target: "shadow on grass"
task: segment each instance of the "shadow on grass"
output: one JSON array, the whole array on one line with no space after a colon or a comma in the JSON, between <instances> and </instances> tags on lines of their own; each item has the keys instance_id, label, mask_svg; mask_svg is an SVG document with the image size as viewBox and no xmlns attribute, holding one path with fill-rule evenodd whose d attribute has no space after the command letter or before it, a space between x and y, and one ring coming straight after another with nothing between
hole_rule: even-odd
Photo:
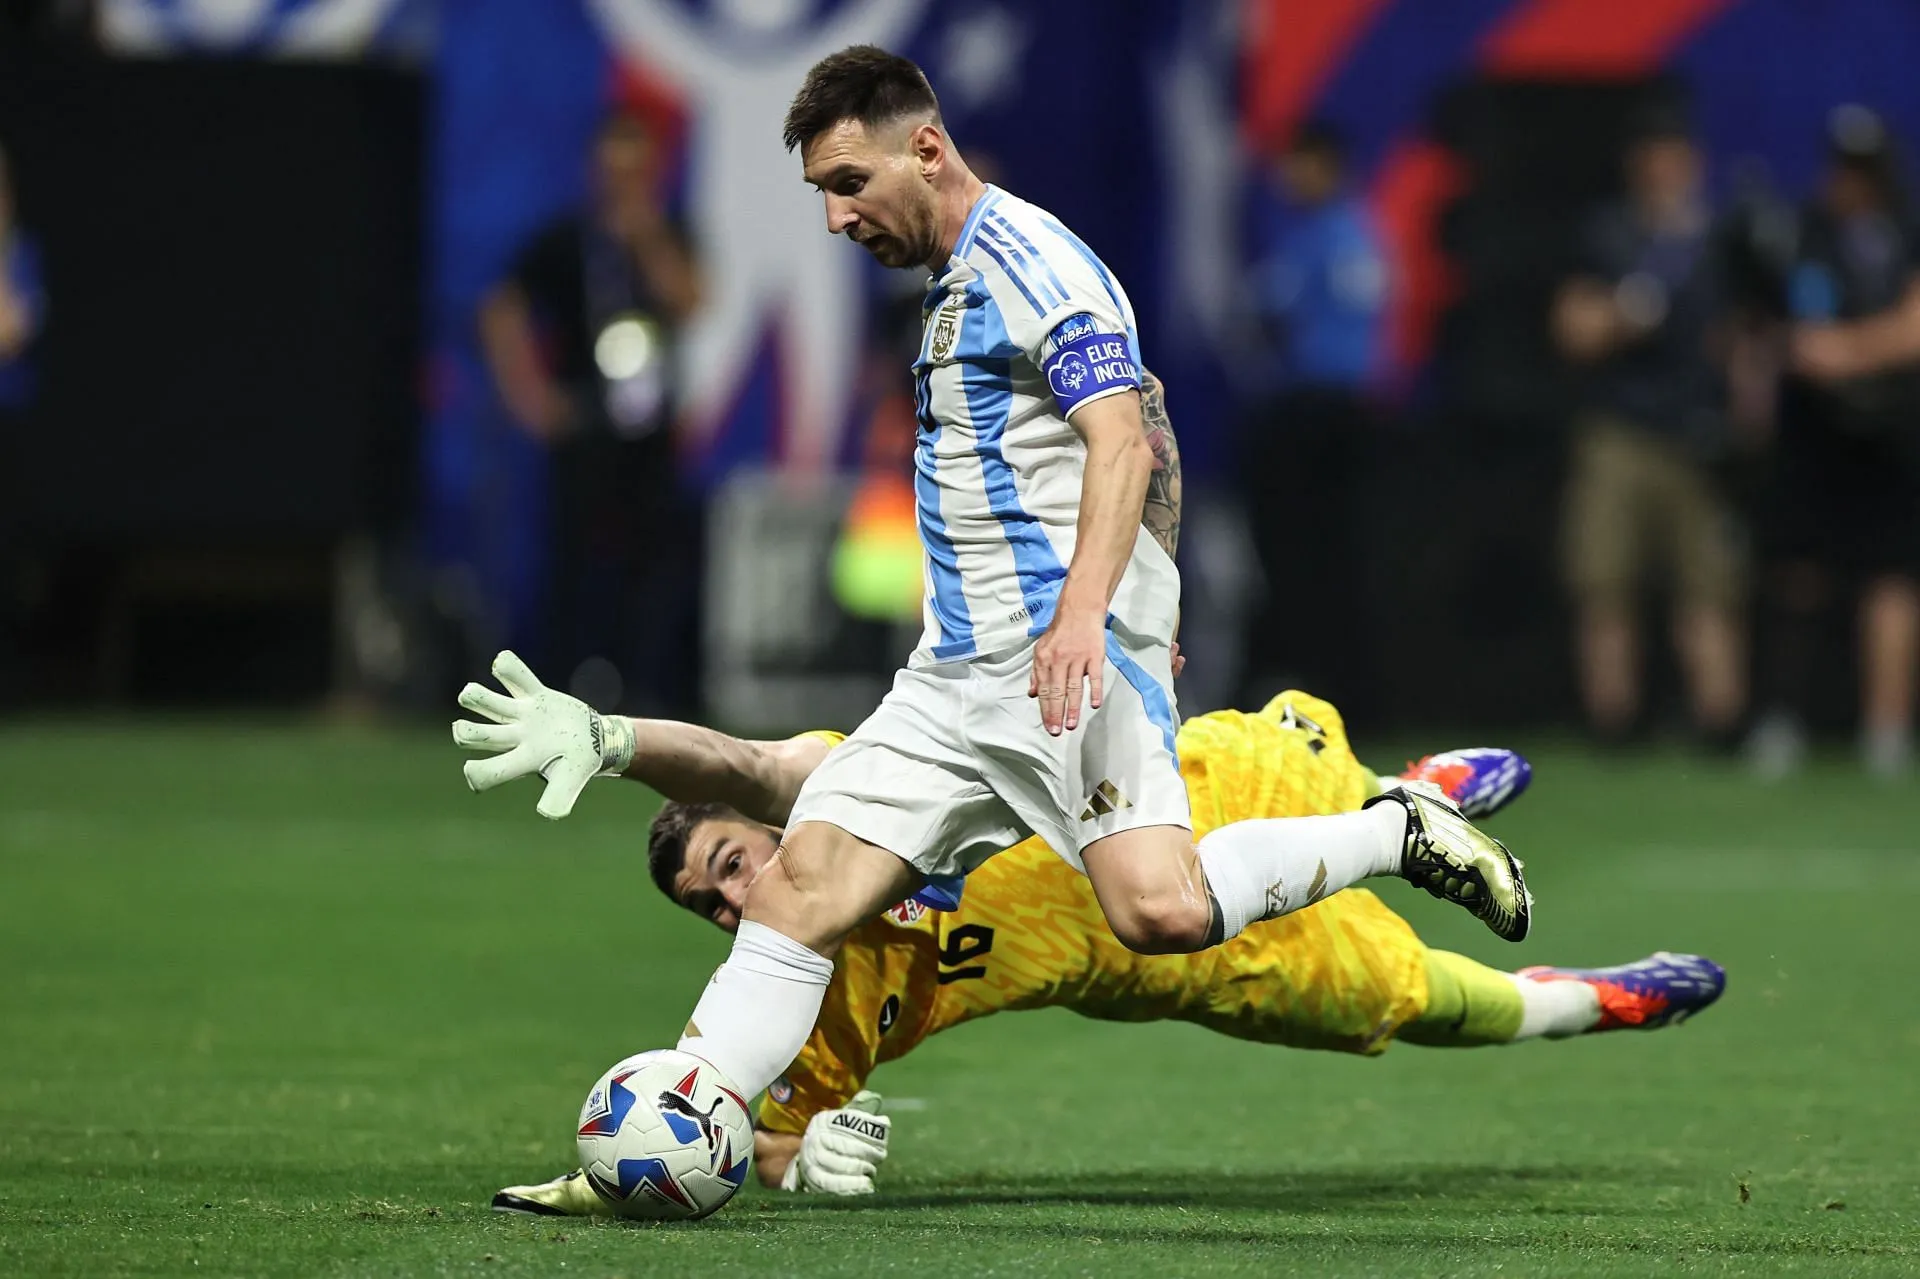
<instances>
[{"instance_id":1,"label":"shadow on grass","mask_svg":"<svg viewBox=\"0 0 1920 1279\"><path fill-rule=\"evenodd\" d=\"M962 1208L978 1206L1079 1204L1091 1207L1173 1207L1223 1210L1250 1209L1294 1213L1388 1209L1398 1212L1417 1201L1503 1200L1531 1212L1544 1211L1538 1197L1548 1186L1606 1185L1610 1200L1620 1185L1645 1182L1645 1170L1626 1166L1425 1165L1381 1170L1239 1173L1209 1182L1187 1168L1166 1177L1144 1171L1050 1175L1009 1182L959 1182L863 1199L808 1200L807 1208L854 1212L866 1208ZM1589 1212L1588 1205L1574 1205L1559 1211Z\"/></svg>"},{"instance_id":2,"label":"shadow on grass","mask_svg":"<svg viewBox=\"0 0 1920 1279\"><path fill-rule=\"evenodd\" d=\"M1822 1213L1802 1220L1732 1221L1701 1215L1706 1203L1656 1205L1647 1167L1639 1165L1463 1165L1422 1165L1374 1171L1239 1174L1206 1183L1187 1169L1162 1181L1143 1171L1035 1177L1013 1182L957 1183L865 1198L809 1197L778 1202L762 1198L703 1223L704 1229L787 1230L814 1222L835 1232L851 1227L870 1235L948 1233L963 1223L1007 1239L1058 1240L1195 1248L1348 1247L1427 1256L1462 1247L1516 1253L1569 1248L1649 1264L1684 1253L1779 1258L1830 1258L1837 1264L1920 1256L1920 1245L1904 1235L1857 1233ZM1184 1209L1191 1217L1118 1220L1107 1209ZM1222 1220L1211 1213L1256 1211L1259 1217ZM1343 1220L1306 1219L1337 1212Z\"/></svg>"}]
</instances>

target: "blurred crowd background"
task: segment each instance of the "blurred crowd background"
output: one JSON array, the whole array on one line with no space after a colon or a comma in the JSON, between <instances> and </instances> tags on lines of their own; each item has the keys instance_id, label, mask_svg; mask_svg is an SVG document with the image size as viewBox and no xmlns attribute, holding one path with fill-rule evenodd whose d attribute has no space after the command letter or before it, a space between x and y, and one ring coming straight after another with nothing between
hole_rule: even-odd
<instances>
[{"instance_id":1,"label":"blurred crowd background","mask_svg":"<svg viewBox=\"0 0 1920 1279\"><path fill-rule=\"evenodd\" d=\"M972 0L4 0L0 30L0 706L323 705L343 714L434 712L503 645L603 709L712 718L747 732L859 720L918 628L908 365L918 341L920 282L825 234L821 208L778 142L785 101L818 55L870 40L921 60L974 167L1073 225L1126 283L1181 441L1185 472L1183 708L1192 713L1300 685L1335 699L1364 731L1428 724L1580 727L1609 745L1670 736L1786 774L1822 734L1856 744L1865 767L1894 776L1910 766L1920 611L1920 237L1904 140L1920 139L1920 7L1907 0L1204 0L1068 5Z\"/></svg>"}]
</instances>

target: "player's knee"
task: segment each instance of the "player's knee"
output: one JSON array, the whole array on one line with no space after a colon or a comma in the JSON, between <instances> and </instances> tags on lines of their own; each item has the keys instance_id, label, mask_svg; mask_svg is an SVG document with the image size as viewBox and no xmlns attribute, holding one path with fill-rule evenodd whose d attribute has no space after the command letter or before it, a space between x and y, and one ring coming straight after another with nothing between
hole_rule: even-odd
<instances>
[{"instance_id":1,"label":"player's knee","mask_svg":"<svg viewBox=\"0 0 1920 1279\"><path fill-rule=\"evenodd\" d=\"M773 857L761 867L746 891L741 918L768 927L820 954L831 956L853 929L910 892L906 865L884 851L862 843L840 831L813 823L789 831Z\"/></svg>"},{"instance_id":2,"label":"player's knee","mask_svg":"<svg viewBox=\"0 0 1920 1279\"><path fill-rule=\"evenodd\" d=\"M1167 893L1137 896L1109 914L1108 921L1117 939L1130 950L1142 954L1176 954L1200 950L1206 945L1211 919L1205 900L1195 902L1190 896Z\"/></svg>"},{"instance_id":3,"label":"player's knee","mask_svg":"<svg viewBox=\"0 0 1920 1279\"><path fill-rule=\"evenodd\" d=\"M741 914L742 919L760 924L822 954L831 954L844 939L845 931L829 924L836 912L824 908L827 904L821 897L822 886L808 877L791 873L784 857L777 855L748 886Z\"/></svg>"}]
</instances>

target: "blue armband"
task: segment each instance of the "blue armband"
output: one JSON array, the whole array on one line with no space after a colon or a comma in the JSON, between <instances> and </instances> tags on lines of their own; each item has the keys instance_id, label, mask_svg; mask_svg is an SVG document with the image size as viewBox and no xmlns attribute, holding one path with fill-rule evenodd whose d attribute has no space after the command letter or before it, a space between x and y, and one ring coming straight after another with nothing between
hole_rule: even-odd
<instances>
[{"instance_id":1,"label":"blue armband","mask_svg":"<svg viewBox=\"0 0 1920 1279\"><path fill-rule=\"evenodd\" d=\"M1064 415L1069 414L1082 402L1117 388L1138 388L1141 382L1125 334L1095 332L1090 317L1076 314L1054 330L1056 346L1045 367L1048 383Z\"/></svg>"}]
</instances>

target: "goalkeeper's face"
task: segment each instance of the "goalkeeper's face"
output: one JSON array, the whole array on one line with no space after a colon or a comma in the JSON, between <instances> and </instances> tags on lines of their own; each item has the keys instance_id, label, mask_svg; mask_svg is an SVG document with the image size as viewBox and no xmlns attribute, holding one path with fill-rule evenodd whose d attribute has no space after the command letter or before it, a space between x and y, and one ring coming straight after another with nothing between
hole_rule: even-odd
<instances>
[{"instance_id":1,"label":"goalkeeper's face","mask_svg":"<svg viewBox=\"0 0 1920 1279\"><path fill-rule=\"evenodd\" d=\"M737 929L749 885L777 851L780 832L774 828L737 818L712 818L697 825L686 840L685 863L674 879L673 900L730 933Z\"/></svg>"}]
</instances>

